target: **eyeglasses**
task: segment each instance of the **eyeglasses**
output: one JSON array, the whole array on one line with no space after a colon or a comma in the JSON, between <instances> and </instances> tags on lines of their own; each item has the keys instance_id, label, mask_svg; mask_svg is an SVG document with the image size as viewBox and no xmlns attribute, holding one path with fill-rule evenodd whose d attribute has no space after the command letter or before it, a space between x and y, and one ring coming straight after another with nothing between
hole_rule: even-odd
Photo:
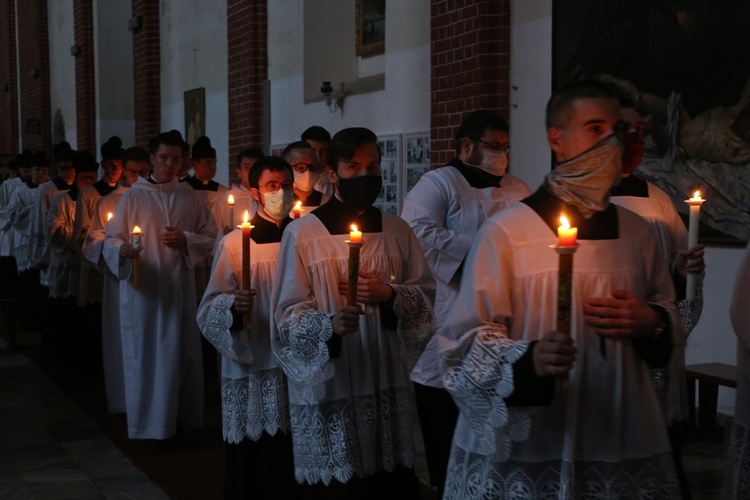
<instances>
[{"instance_id":1,"label":"eyeglasses","mask_svg":"<svg viewBox=\"0 0 750 500\"><path fill-rule=\"evenodd\" d=\"M293 190L293 183L287 182L280 183L272 181L264 185L259 186L259 188L265 188L269 194L273 194L277 193L280 189L289 190Z\"/></svg>"},{"instance_id":2,"label":"eyeglasses","mask_svg":"<svg viewBox=\"0 0 750 500\"><path fill-rule=\"evenodd\" d=\"M303 163L298 163L296 164L291 166L295 173L304 173L308 171L310 169L314 170L318 170L320 167L320 165L316 163L311 163L307 165Z\"/></svg>"},{"instance_id":3,"label":"eyeglasses","mask_svg":"<svg viewBox=\"0 0 750 500\"><path fill-rule=\"evenodd\" d=\"M509 144L504 144L496 145L490 144L478 138L473 138L473 140L477 141L485 145L491 151L498 153L503 153L507 154L511 148Z\"/></svg>"}]
</instances>

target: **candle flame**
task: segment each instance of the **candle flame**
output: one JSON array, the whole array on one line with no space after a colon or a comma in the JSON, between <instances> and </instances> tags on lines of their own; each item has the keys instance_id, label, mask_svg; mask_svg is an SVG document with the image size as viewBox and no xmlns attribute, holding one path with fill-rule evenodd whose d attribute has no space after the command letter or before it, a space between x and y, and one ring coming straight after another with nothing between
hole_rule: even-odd
<instances>
[{"instance_id":1,"label":"candle flame","mask_svg":"<svg viewBox=\"0 0 750 500\"><path fill-rule=\"evenodd\" d=\"M351 231L353 232L357 232L358 230L357 226L354 224L352 224L351 227Z\"/></svg>"},{"instance_id":2,"label":"candle flame","mask_svg":"<svg viewBox=\"0 0 750 500\"><path fill-rule=\"evenodd\" d=\"M695 191L694 196L695 199L700 198L700 191Z\"/></svg>"},{"instance_id":3,"label":"candle flame","mask_svg":"<svg viewBox=\"0 0 750 500\"><path fill-rule=\"evenodd\" d=\"M243 218L243 222L246 223L249 221L249 213L247 209L244 213Z\"/></svg>"},{"instance_id":4,"label":"candle flame","mask_svg":"<svg viewBox=\"0 0 750 500\"><path fill-rule=\"evenodd\" d=\"M107 215L107 221L110 221L112 219L113 215L111 212L108 212Z\"/></svg>"},{"instance_id":5,"label":"candle flame","mask_svg":"<svg viewBox=\"0 0 750 500\"><path fill-rule=\"evenodd\" d=\"M566 216L561 216L560 219L561 227L565 229L570 229L571 227L568 220Z\"/></svg>"},{"instance_id":6,"label":"candle flame","mask_svg":"<svg viewBox=\"0 0 750 500\"><path fill-rule=\"evenodd\" d=\"M230 194L227 200L228 204L233 205L235 203L235 199L234 199L233 195Z\"/></svg>"},{"instance_id":7,"label":"candle flame","mask_svg":"<svg viewBox=\"0 0 750 500\"><path fill-rule=\"evenodd\" d=\"M142 233L142 229L138 226L137 225L133 227L132 233L139 234L137 233Z\"/></svg>"},{"instance_id":8,"label":"candle flame","mask_svg":"<svg viewBox=\"0 0 750 500\"><path fill-rule=\"evenodd\" d=\"M294 208L298 210L301 210L302 205L300 204L303 202L299 201L298 201L295 206Z\"/></svg>"}]
</instances>

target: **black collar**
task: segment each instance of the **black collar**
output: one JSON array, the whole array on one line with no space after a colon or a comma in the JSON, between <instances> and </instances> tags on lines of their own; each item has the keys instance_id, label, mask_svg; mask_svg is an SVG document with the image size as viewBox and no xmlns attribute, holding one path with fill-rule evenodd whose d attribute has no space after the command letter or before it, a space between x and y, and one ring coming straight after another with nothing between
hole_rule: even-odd
<instances>
[{"instance_id":1,"label":"black collar","mask_svg":"<svg viewBox=\"0 0 750 500\"><path fill-rule=\"evenodd\" d=\"M356 224L359 231L366 233L378 233L382 232L382 213L376 208L371 206L365 209L361 215L340 200L334 195L323 205L311 212L311 214L319 218L330 234L334 235L341 234L349 234L352 224Z\"/></svg>"},{"instance_id":2,"label":"black collar","mask_svg":"<svg viewBox=\"0 0 750 500\"><path fill-rule=\"evenodd\" d=\"M102 197L105 196L115 190L117 186L111 186L102 179L101 179L93 184L93 186Z\"/></svg>"},{"instance_id":3,"label":"black collar","mask_svg":"<svg viewBox=\"0 0 750 500\"><path fill-rule=\"evenodd\" d=\"M636 177L633 174L625 178L622 178L619 184L611 189L610 194L612 196L625 196L649 198L648 189L648 185L646 181Z\"/></svg>"},{"instance_id":4,"label":"black collar","mask_svg":"<svg viewBox=\"0 0 750 500\"><path fill-rule=\"evenodd\" d=\"M212 180L204 184L201 180L194 176L190 176L186 178L186 182L192 187L196 190L218 191L219 185L218 183Z\"/></svg>"},{"instance_id":5,"label":"black collar","mask_svg":"<svg viewBox=\"0 0 750 500\"><path fill-rule=\"evenodd\" d=\"M269 221L261 216L260 213L257 213L250 221L254 227L251 232L251 237L256 244L264 244L280 242L284 231L292 219L288 217L282 220L280 226L273 222Z\"/></svg>"},{"instance_id":6,"label":"black collar","mask_svg":"<svg viewBox=\"0 0 750 500\"><path fill-rule=\"evenodd\" d=\"M68 184L59 176L57 176L52 179L51 179L59 191L67 191L71 189L75 183Z\"/></svg>"}]
</instances>

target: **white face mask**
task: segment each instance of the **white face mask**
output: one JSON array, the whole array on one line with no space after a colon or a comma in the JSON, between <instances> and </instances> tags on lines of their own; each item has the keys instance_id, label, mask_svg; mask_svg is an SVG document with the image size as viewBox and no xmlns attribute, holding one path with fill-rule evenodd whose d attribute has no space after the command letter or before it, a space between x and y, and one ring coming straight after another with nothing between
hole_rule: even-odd
<instances>
[{"instance_id":1,"label":"white face mask","mask_svg":"<svg viewBox=\"0 0 750 500\"><path fill-rule=\"evenodd\" d=\"M292 209L294 198L294 194L292 190L280 189L275 194L262 194L264 202L263 209L268 216L276 220L281 220L287 217Z\"/></svg>"},{"instance_id":2,"label":"white face mask","mask_svg":"<svg viewBox=\"0 0 750 500\"><path fill-rule=\"evenodd\" d=\"M482 149L482 159L479 165L474 165L467 163L467 165L478 168L492 175L499 177L505 175L508 164L507 154L504 152L496 152L484 149Z\"/></svg>"},{"instance_id":3,"label":"white face mask","mask_svg":"<svg viewBox=\"0 0 750 500\"><path fill-rule=\"evenodd\" d=\"M318 177L308 169L307 171L302 173L294 172L294 179L295 187L301 191L306 192L312 191L314 185Z\"/></svg>"}]
</instances>

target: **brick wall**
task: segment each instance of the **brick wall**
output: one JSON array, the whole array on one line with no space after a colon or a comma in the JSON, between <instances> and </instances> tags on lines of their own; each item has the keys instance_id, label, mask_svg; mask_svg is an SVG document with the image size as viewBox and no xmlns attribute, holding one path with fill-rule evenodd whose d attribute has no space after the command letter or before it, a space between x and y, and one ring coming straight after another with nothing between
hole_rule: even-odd
<instances>
[{"instance_id":1,"label":"brick wall","mask_svg":"<svg viewBox=\"0 0 750 500\"><path fill-rule=\"evenodd\" d=\"M267 77L268 72L267 39L267 0L227 0L228 58L228 102L229 124L229 158L232 165L237 154L243 149L249 147L263 147L263 82ZM239 182L234 176L234 168L230 168L230 182Z\"/></svg>"},{"instance_id":2,"label":"brick wall","mask_svg":"<svg viewBox=\"0 0 750 500\"><path fill-rule=\"evenodd\" d=\"M17 86L15 27L15 9L13 0L0 0L0 155L11 155L18 152L18 129Z\"/></svg>"},{"instance_id":3,"label":"brick wall","mask_svg":"<svg viewBox=\"0 0 750 500\"><path fill-rule=\"evenodd\" d=\"M161 100L160 77L160 35L159 0L132 0L132 16L142 16L142 29L132 32L133 42L134 110L135 114L135 142L137 146L148 149L149 140L161 132Z\"/></svg>"},{"instance_id":4,"label":"brick wall","mask_svg":"<svg viewBox=\"0 0 750 500\"><path fill-rule=\"evenodd\" d=\"M431 160L433 168L443 165L455 156L453 138L463 116L470 111L481 108L498 109L505 117L509 116L510 20L510 0L479 0L471 2L457 2L453 0L431 0Z\"/></svg>"},{"instance_id":5,"label":"brick wall","mask_svg":"<svg viewBox=\"0 0 750 500\"><path fill-rule=\"evenodd\" d=\"M86 150L97 156L96 139L96 125L94 58L93 29L93 9L92 0L74 0L74 43L80 47L80 54L75 57L76 105L77 133L77 149Z\"/></svg>"},{"instance_id":6,"label":"brick wall","mask_svg":"<svg viewBox=\"0 0 750 500\"><path fill-rule=\"evenodd\" d=\"M23 149L43 150L49 155L51 151L51 124L48 25L46 0L29 0L17 2L19 23L18 30L18 39L20 59L19 64L21 99L21 107L22 145Z\"/></svg>"}]
</instances>

